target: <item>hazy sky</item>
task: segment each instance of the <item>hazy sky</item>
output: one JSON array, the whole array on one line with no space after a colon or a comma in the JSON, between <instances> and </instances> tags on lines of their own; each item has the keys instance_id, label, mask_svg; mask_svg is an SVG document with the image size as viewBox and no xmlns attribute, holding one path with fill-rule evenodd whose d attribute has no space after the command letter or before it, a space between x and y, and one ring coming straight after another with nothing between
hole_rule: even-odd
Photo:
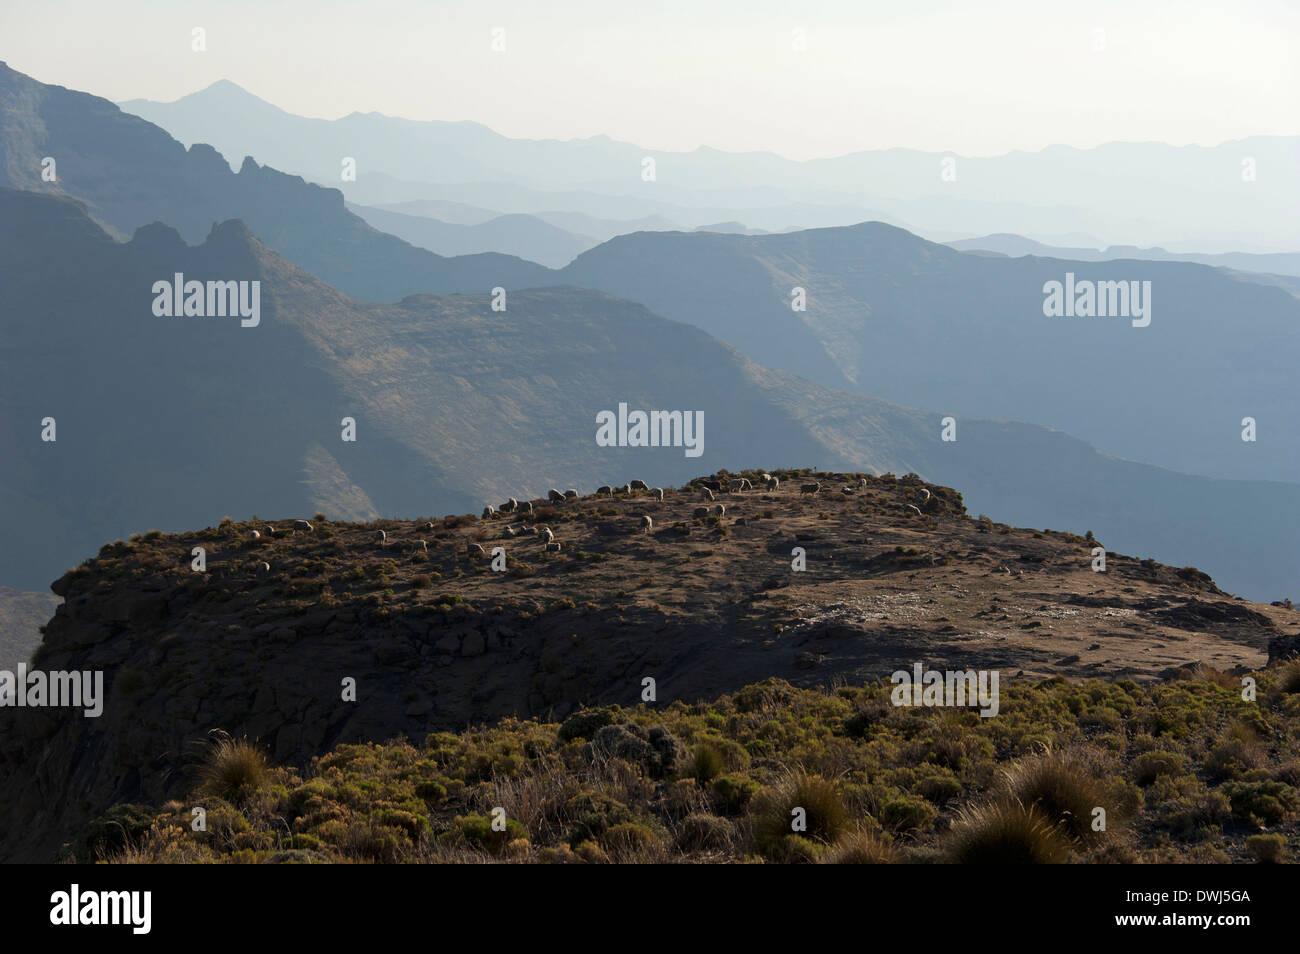
<instances>
[{"instance_id":1,"label":"hazy sky","mask_svg":"<svg viewBox=\"0 0 1300 954\"><path fill-rule=\"evenodd\" d=\"M1120 139L1207 145L1251 135L1300 133L1300 3L1265 0L1155 2L1151 0L941 2L937 0L645 0L547 0L455 2L432 0L36 0L0 0L0 59L39 79L108 97L172 100L225 77L293 113L328 118L369 110L415 119L473 119L509 136L564 139L603 134L654 149L689 150L703 144L732 151L769 150L800 159L897 146L981 156L1060 143L1083 147ZM206 52L190 49L194 27L206 29ZM492 51L493 29L504 28L505 52ZM806 50L794 50L795 29L804 31Z\"/></svg>"}]
</instances>

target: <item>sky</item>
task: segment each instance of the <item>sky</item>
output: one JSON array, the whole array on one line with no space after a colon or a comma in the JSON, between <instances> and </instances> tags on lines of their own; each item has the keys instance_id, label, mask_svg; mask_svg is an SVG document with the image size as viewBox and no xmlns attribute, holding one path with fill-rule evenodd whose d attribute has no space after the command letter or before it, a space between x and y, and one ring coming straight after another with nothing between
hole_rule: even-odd
<instances>
[{"instance_id":1,"label":"sky","mask_svg":"<svg viewBox=\"0 0 1300 954\"><path fill-rule=\"evenodd\" d=\"M512 137L569 139L605 135L656 150L686 151L705 146L736 152L769 151L794 159L828 157L861 150L900 147L981 156L1062 144L1084 148L1119 140L1211 145L1248 136L1300 134L1300 3L1269 0L1210 2L989 0L980 3L937 0L644 0L549 0L450 2L431 0L112 0L0 1L0 59L37 79L121 101L136 98L170 101L225 78L294 114L331 119L359 111L423 120L474 120ZM204 30L206 50L193 50L195 28Z\"/></svg>"}]
</instances>

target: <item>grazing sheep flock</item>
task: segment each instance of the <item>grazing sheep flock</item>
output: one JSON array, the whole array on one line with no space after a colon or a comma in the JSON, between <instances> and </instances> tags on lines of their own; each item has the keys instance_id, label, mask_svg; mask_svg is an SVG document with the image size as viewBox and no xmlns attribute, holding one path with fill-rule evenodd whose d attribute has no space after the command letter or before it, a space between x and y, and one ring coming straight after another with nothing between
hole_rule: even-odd
<instances>
[{"instance_id":1,"label":"grazing sheep flock","mask_svg":"<svg viewBox=\"0 0 1300 954\"><path fill-rule=\"evenodd\" d=\"M745 477L732 477L726 480L698 479L690 481L681 491L697 490L701 500L713 505L693 507L693 519L726 517L727 507L716 500L719 493L741 494L753 491L755 481L770 493L779 493L781 481L775 474L761 473L752 480ZM539 537L545 553L562 553L562 546L551 527L522 523L501 525L499 536L505 540L531 534ZM622 486L600 485L591 497L616 500L622 495L634 500L639 492L644 492L657 503L665 502L665 490L660 487L651 488L644 480L632 479ZM530 516L536 512L534 502L511 496L499 506L485 505L481 519L487 521L510 514ZM268 524L261 530L248 530L247 538L250 542L292 534L316 532L313 523L303 519L294 519L290 529L278 530ZM928 488L918 487L913 496L920 503L904 503L904 509L922 517L934 496ZM572 488L562 492L551 487L544 502L563 504L582 499L578 491ZM423 538L394 544L400 551L429 553L429 545ZM866 477L861 477L838 488L849 497L871 485ZM638 514L638 532L654 535L655 519L649 514ZM801 495L817 495L824 489L821 480L799 484ZM466 553L470 559L486 557L487 552L481 544L466 541ZM437 531L438 525L433 520L411 523L412 530ZM388 533L382 529L375 529L374 538L381 549L389 546ZM270 563L260 562L254 565L258 572L269 573ZM746 519L736 519L736 526L745 525Z\"/></svg>"}]
</instances>

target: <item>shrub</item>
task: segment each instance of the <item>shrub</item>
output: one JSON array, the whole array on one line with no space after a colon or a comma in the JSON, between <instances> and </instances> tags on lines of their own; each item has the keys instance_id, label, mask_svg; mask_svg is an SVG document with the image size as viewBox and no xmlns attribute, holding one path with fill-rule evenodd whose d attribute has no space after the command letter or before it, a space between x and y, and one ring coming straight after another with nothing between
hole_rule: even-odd
<instances>
[{"instance_id":1,"label":"shrub","mask_svg":"<svg viewBox=\"0 0 1300 954\"><path fill-rule=\"evenodd\" d=\"M243 804L267 783L268 763L262 751L245 739L237 740L222 736L212 743L205 759L199 768L200 792L221 798L233 804Z\"/></svg>"},{"instance_id":2,"label":"shrub","mask_svg":"<svg viewBox=\"0 0 1300 954\"><path fill-rule=\"evenodd\" d=\"M879 816L882 823L888 828L899 832L928 827L938 815L936 809L922 798L910 795L906 795L887 800L882 807Z\"/></svg>"},{"instance_id":3,"label":"shrub","mask_svg":"<svg viewBox=\"0 0 1300 954\"><path fill-rule=\"evenodd\" d=\"M1177 776L1185 773L1185 759L1179 754L1156 750L1143 753L1134 759L1131 766L1134 781L1139 785L1145 787L1152 785L1159 776Z\"/></svg>"},{"instance_id":4,"label":"shrub","mask_svg":"<svg viewBox=\"0 0 1300 954\"><path fill-rule=\"evenodd\" d=\"M1260 827L1277 824L1300 810L1300 793L1290 785L1275 781L1240 781L1224 783L1221 790L1230 802L1233 817L1239 821Z\"/></svg>"},{"instance_id":5,"label":"shrub","mask_svg":"<svg viewBox=\"0 0 1300 954\"><path fill-rule=\"evenodd\" d=\"M712 787L720 808L726 815L736 815L744 810L761 787L757 782L745 776L739 775L725 775L714 779Z\"/></svg>"},{"instance_id":6,"label":"shrub","mask_svg":"<svg viewBox=\"0 0 1300 954\"><path fill-rule=\"evenodd\" d=\"M702 784L706 784L722 774L725 764L722 754L713 746L707 743L698 743L683 765L683 777L693 778Z\"/></svg>"},{"instance_id":7,"label":"shrub","mask_svg":"<svg viewBox=\"0 0 1300 954\"><path fill-rule=\"evenodd\" d=\"M1104 795L1093 774L1069 757L1061 753L1047 752L1022 759L1003 770L1000 793L1008 800L1018 802L1027 808L1036 809L1052 823L1059 826L1062 833L1074 839L1093 837L1097 834L1092 828L1093 810L1103 805Z\"/></svg>"},{"instance_id":8,"label":"shrub","mask_svg":"<svg viewBox=\"0 0 1300 954\"><path fill-rule=\"evenodd\" d=\"M500 855L509 843L517 839L527 839L527 832L522 824L513 818L506 818L504 830L493 830L491 818L480 815L470 815L456 817L457 828L466 840L494 855Z\"/></svg>"},{"instance_id":9,"label":"shrub","mask_svg":"<svg viewBox=\"0 0 1300 954\"><path fill-rule=\"evenodd\" d=\"M1068 841L1053 822L1035 807L1028 808L1017 802L1000 800L966 810L954 823L947 837L947 856L950 861L961 864L1050 864L1063 863L1069 855Z\"/></svg>"},{"instance_id":10,"label":"shrub","mask_svg":"<svg viewBox=\"0 0 1300 954\"><path fill-rule=\"evenodd\" d=\"M582 709L570 715L562 724L557 733L557 737L562 743L580 738L587 739L594 735L596 731L615 722L616 711L609 707Z\"/></svg>"},{"instance_id":11,"label":"shrub","mask_svg":"<svg viewBox=\"0 0 1300 954\"><path fill-rule=\"evenodd\" d=\"M686 816L682 821L676 839L677 846L680 850L689 852L704 851L724 851L731 846L734 835L734 825L727 819L703 813L694 813Z\"/></svg>"},{"instance_id":12,"label":"shrub","mask_svg":"<svg viewBox=\"0 0 1300 954\"><path fill-rule=\"evenodd\" d=\"M1248 837L1246 841L1247 851L1257 863L1266 864L1283 863L1286 858L1286 837L1280 834L1259 834Z\"/></svg>"},{"instance_id":13,"label":"shrub","mask_svg":"<svg viewBox=\"0 0 1300 954\"><path fill-rule=\"evenodd\" d=\"M806 839L828 844L832 842L845 830L848 820L847 810L834 783L815 775L794 771L762 791L754 798L751 811L756 841L761 851L768 845L783 839L785 835L794 834ZM792 827L798 808L802 810L806 828L802 831L794 831Z\"/></svg>"},{"instance_id":14,"label":"shrub","mask_svg":"<svg viewBox=\"0 0 1300 954\"><path fill-rule=\"evenodd\" d=\"M897 862L897 853L892 843L878 834L858 830L841 835L817 860L822 864L892 864Z\"/></svg>"}]
</instances>

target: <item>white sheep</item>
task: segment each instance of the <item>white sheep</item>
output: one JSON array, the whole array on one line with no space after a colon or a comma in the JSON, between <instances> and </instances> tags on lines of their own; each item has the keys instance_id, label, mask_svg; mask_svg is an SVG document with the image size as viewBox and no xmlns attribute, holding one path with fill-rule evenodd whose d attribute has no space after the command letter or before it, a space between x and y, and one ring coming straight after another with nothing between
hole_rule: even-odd
<instances>
[{"instance_id":1,"label":"white sheep","mask_svg":"<svg viewBox=\"0 0 1300 954\"><path fill-rule=\"evenodd\" d=\"M664 498L664 489L655 487L650 491L657 501L663 502Z\"/></svg>"},{"instance_id":2,"label":"white sheep","mask_svg":"<svg viewBox=\"0 0 1300 954\"><path fill-rule=\"evenodd\" d=\"M801 493L806 494L815 494L819 492L821 488L820 482L813 482L815 483L801 485Z\"/></svg>"},{"instance_id":3,"label":"white sheep","mask_svg":"<svg viewBox=\"0 0 1300 954\"><path fill-rule=\"evenodd\" d=\"M694 517L699 518L708 516L710 511L708 507L697 507L694 511Z\"/></svg>"},{"instance_id":4,"label":"white sheep","mask_svg":"<svg viewBox=\"0 0 1300 954\"><path fill-rule=\"evenodd\" d=\"M769 491L778 491L780 483L779 478L771 476L766 479L766 486Z\"/></svg>"},{"instance_id":5,"label":"white sheep","mask_svg":"<svg viewBox=\"0 0 1300 954\"><path fill-rule=\"evenodd\" d=\"M293 529L296 531L300 530L306 532L314 532L314 527L309 521L298 519L293 522Z\"/></svg>"},{"instance_id":6,"label":"white sheep","mask_svg":"<svg viewBox=\"0 0 1300 954\"><path fill-rule=\"evenodd\" d=\"M269 573L270 569L269 563L262 562L257 565L258 571L262 573Z\"/></svg>"},{"instance_id":7,"label":"white sheep","mask_svg":"<svg viewBox=\"0 0 1300 954\"><path fill-rule=\"evenodd\" d=\"M562 544L558 542L548 542L545 546L546 552L561 552L562 548Z\"/></svg>"},{"instance_id":8,"label":"white sheep","mask_svg":"<svg viewBox=\"0 0 1300 954\"><path fill-rule=\"evenodd\" d=\"M701 498L711 502L715 500L714 492L707 487L701 487Z\"/></svg>"},{"instance_id":9,"label":"white sheep","mask_svg":"<svg viewBox=\"0 0 1300 954\"><path fill-rule=\"evenodd\" d=\"M486 556L486 552L482 545L471 542L467 542L467 553L469 557L473 558Z\"/></svg>"},{"instance_id":10,"label":"white sheep","mask_svg":"<svg viewBox=\"0 0 1300 954\"><path fill-rule=\"evenodd\" d=\"M552 502L562 502L564 499L564 494L553 488L548 491L548 499Z\"/></svg>"},{"instance_id":11,"label":"white sheep","mask_svg":"<svg viewBox=\"0 0 1300 954\"><path fill-rule=\"evenodd\" d=\"M604 496L613 496L613 492L611 486L607 485L603 485L598 487L595 493L597 497Z\"/></svg>"},{"instance_id":12,"label":"white sheep","mask_svg":"<svg viewBox=\"0 0 1300 954\"><path fill-rule=\"evenodd\" d=\"M931 494L929 490L925 488L921 488L919 492L923 495L922 500L923 504L928 504L931 497Z\"/></svg>"},{"instance_id":13,"label":"white sheep","mask_svg":"<svg viewBox=\"0 0 1300 954\"><path fill-rule=\"evenodd\" d=\"M651 517L647 515L643 515L640 520L640 526L642 530L648 533L653 532L653 521Z\"/></svg>"},{"instance_id":14,"label":"white sheep","mask_svg":"<svg viewBox=\"0 0 1300 954\"><path fill-rule=\"evenodd\" d=\"M713 513L719 517L724 516L726 511L725 505L719 503L712 509Z\"/></svg>"},{"instance_id":15,"label":"white sheep","mask_svg":"<svg viewBox=\"0 0 1300 954\"><path fill-rule=\"evenodd\" d=\"M633 490L649 490L648 485L643 481L638 479L634 479L629 482L629 488Z\"/></svg>"},{"instance_id":16,"label":"white sheep","mask_svg":"<svg viewBox=\"0 0 1300 954\"><path fill-rule=\"evenodd\" d=\"M554 540L554 533L548 528L543 528L538 531L538 534L544 543L549 544Z\"/></svg>"},{"instance_id":17,"label":"white sheep","mask_svg":"<svg viewBox=\"0 0 1300 954\"><path fill-rule=\"evenodd\" d=\"M249 536L250 539L255 540L259 539L261 535L258 530L252 530Z\"/></svg>"},{"instance_id":18,"label":"white sheep","mask_svg":"<svg viewBox=\"0 0 1300 954\"><path fill-rule=\"evenodd\" d=\"M916 513L917 517L922 516L922 512L917 506L912 504L908 504L907 508Z\"/></svg>"},{"instance_id":19,"label":"white sheep","mask_svg":"<svg viewBox=\"0 0 1300 954\"><path fill-rule=\"evenodd\" d=\"M263 529L263 533L268 536L274 536L276 531L272 526L266 525Z\"/></svg>"},{"instance_id":20,"label":"white sheep","mask_svg":"<svg viewBox=\"0 0 1300 954\"><path fill-rule=\"evenodd\" d=\"M387 542L387 536L385 530L379 529L376 535L376 539L381 546L385 546Z\"/></svg>"},{"instance_id":21,"label":"white sheep","mask_svg":"<svg viewBox=\"0 0 1300 954\"><path fill-rule=\"evenodd\" d=\"M579 498L580 494L576 489L570 488L564 492L563 498L568 499L575 499Z\"/></svg>"},{"instance_id":22,"label":"white sheep","mask_svg":"<svg viewBox=\"0 0 1300 954\"><path fill-rule=\"evenodd\" d=\"M488 519L496 514L495 508L488 504L483 510L481 519Z\"/></svg>"}]
</instances>

